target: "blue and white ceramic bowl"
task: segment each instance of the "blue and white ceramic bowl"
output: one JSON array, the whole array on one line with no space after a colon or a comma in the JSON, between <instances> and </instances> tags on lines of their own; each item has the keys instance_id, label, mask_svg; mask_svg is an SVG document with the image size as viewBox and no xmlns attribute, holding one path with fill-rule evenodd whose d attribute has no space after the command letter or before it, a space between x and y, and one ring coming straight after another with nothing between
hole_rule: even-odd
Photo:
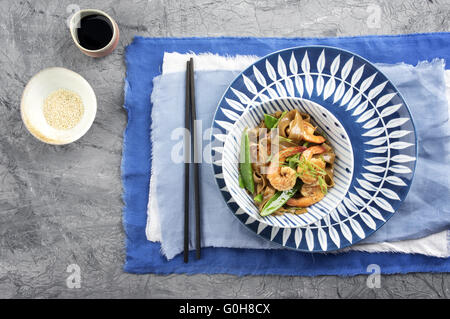
<instances>
[{"instance_id":1,"label":"blue and white ceramic bowl","mask_svg":"<svg viewBox=\"0 0 450 319\"><path fill-rule=\"evenodd\" d=\"M262 223L283 228L293 228L310 224L321 219L336 207L343 199L350 185L353 169L353 154L350 140L343 127L330 111L318 104L308 100L295 98L281 98L258 104L244 112L240 118L235 122L232 129L228 134L224 146L222 162L225 183L233 198L240 207L251 217ZM299 215L289 214L261 217L251 196L243 189L239 187L238 174L238 167L242 132L246 128L255 128L264 118L264 114L271 114L277 111L287 111L297 109L311 116L313 124L318 126L319 130L325 133L336 154L335 171L335 187L331 188L325 198L318 203L309 207L307 213Z\"/></svg>"},{"instance_id":2,"label":"blue and white ceramic bowl","mask_svg":"<svg viewBox=\"0 0 450 319\"><path fill-rule=\"evenodd\" d=\"M330 251L351 245L367 237L379 228L393 215L407 195L413 178L417 154L417 144L414 126L409 110L401 95L384 74L368 61L350 52L332 47L310 46L283 50L264 57L242 72L232 83L219 103L213 122L212 145L213 167L217 183L232 213L251 230L269 240L294 249L309 251ZM328 137L337 154L335 188L320 202L310 208L306 214L296 216L291 214L261 218L250 197L238 186L237 161L242 130L246 127L255 127L265 113L297 108L309 114Z\"/></svg>"}]
</instances>

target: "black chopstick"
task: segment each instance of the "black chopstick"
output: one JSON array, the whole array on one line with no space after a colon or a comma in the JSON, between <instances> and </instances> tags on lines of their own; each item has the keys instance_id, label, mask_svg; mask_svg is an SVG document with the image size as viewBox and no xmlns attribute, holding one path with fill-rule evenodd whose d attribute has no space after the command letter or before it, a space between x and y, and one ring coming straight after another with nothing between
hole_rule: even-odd
<instances>
[{"instance_id":1,"label":"black chopstick","mask_svg":"<svg viewBox=\"0 0 450 319\"><path fill-rule=\"evenodd\" d=\"M185 178L184 201L185 208L184 213L184 262L187 263L189 259L189 206L190 184L189 178L190 176L190 163L193 163L194 187L195 221L195 236L196 258L200 260L201 254L201 242L200 219L200 200L199 177L198 148L196 134L196 112L195 95L194 62L192 58L187 62L186 71L186 85L185 108L185 124L186 132L190 132L190 144L186 134L184 139L185 159Z\"/></svg>"},{"instance_id":2,"label":"black chopstick","mask_svg":"<svg viewBox=\"0 0 450 319\"><path fill-rule=\"evenodd\" d=\"M201 242L200 219L200 199L199 180L198 145L196 121L196 114L195 91L194 64L193 58L191 58L189 66L190 68L190 90L191 112L191 125L192 129L191 134L191 140L193 147L194 153L193 151L194 158L193 162L194 186L195 216L196 244L196 258L200 260L201 254Z\"/></svg>"},{"instance_id":3,"label":"black chopstick","mask_svg":"<svg viewBox=\"0 0 450 319\"><path fill-rule=\"evenodd\" d=\"M184 262L187 263L189 258L189 175L191 152L190 141L189 141L187 132L191 132L191 123L190 92L190 63L188 60L186 70L186 80L185 87L186 85L185 106L185 128L186 130L184 138L184 149L185 171L184 199Z\"/></svg>"}]
</instances>

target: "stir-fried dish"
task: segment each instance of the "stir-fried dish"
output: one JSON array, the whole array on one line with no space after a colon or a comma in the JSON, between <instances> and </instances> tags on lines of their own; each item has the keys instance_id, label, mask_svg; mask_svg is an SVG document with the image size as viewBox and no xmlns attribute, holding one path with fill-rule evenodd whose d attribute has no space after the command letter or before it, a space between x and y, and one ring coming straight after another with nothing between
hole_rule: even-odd
<instances>
[{"instance_id":1,"label":"stir-fried dish","mask_svg":"<svg viewBox=\"0 0 450 319\"><path fill-rule=\"evenodd\" d=\"M287 213L300 214L306 212L306 208L318 202L324 198L329 188L334 187L333 176L333 167L335 159L335 154L323 133L319 133L311 122L310 116L297 110L292 110L288 112L277 112L273 114L265 114L264 119L256 128L243 130L241 143L239 172L239 180L240 186L253 196L254 201L262 216Z\"/></svg>"}]
</instances>

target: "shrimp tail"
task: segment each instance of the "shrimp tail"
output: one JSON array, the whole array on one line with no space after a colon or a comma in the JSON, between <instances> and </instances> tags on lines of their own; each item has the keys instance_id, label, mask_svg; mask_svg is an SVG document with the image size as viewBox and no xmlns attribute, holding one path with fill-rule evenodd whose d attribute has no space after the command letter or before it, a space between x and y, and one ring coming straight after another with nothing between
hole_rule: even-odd
<instances>
[{"instance_id":1,"label":"shrimp tail","mask_svg":"<svg viewBox=\"0 0 450 319\"><path fill-rule=\"evenodd\" d=\"M304 184L301 189L301 193L304 197L296 198L292 198L287 201L286 204L290 206L299 207L308 207L318 202L323 199L325 195L318 186L310 186L306 184Z\"/></svg>"},{"instance_id":2,"label":"shrimp tail","mask_svg":"<svg viewBox=\"0 0 450 319\"><path fill-rule=\"evenodd\" d=\"M314 135L315 129L315 128L311 123L303 121L303 133L302 135L303 139L307 141L312 143L321 144L325 142L327 140L322 136L318 135Z\"/></svg>"},{"instance_id":3,"label":"shrimp tail","mask_svg":"<svg viewBox=\"0 0 450 319\"><path fill-rule=\"evenodd\" d=\"M294 147L290 147L280 152L280 156L279 160L283 162L286 158L296 154L304 152L307 148L303 146L298 146Z\"/></svg>"}]
</instances>

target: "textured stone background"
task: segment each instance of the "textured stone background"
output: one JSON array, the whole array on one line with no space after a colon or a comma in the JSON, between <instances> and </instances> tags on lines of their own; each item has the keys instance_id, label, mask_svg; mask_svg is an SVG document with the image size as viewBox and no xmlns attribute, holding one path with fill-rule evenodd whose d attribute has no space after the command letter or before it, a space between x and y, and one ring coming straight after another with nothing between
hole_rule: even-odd
<instances>
[{"instance_id":1,"label":"textured stone background","mask_svg":"<svg viewBox=\"0 0 450 319\"><path fill-rule=\"evenodd\" d=\"M241 278L229 275L173 275L165 276L124 274L121 269L124 258L120 169L123 130L126 124L126 113L122 108L125 67L123 60L124 47L131 42L134 35L156 36L334 36L450 31L450 0L370 1L351 0L339 1L294 0L262 1L175 0L123 1L12 1L0 0L0 80L0 297L4 298L161 297L262 297L283 298L294 297L315 298L319 297L348 298L354 297L405 298L447 298L450 293L450 276L446 274L415 274L383 276L380 289L368 289L365 276L344 278L331 276L311 278L304 277L252 276ZM78 72L90 82L97 94L99 108L94 125L82 139L72 145L57 147L44 144L34 139L24 128L19 115L20 95L29 78L44 67L63 66ZM82 55L73 44L66 25L71 2L82 8L97 8L105 10L117 20L121 33L120 46L110 57L96 60ZM66 285L66 267L73 262L81 266L82 288L69 290Z\"/></svg>"}]
</instances>

